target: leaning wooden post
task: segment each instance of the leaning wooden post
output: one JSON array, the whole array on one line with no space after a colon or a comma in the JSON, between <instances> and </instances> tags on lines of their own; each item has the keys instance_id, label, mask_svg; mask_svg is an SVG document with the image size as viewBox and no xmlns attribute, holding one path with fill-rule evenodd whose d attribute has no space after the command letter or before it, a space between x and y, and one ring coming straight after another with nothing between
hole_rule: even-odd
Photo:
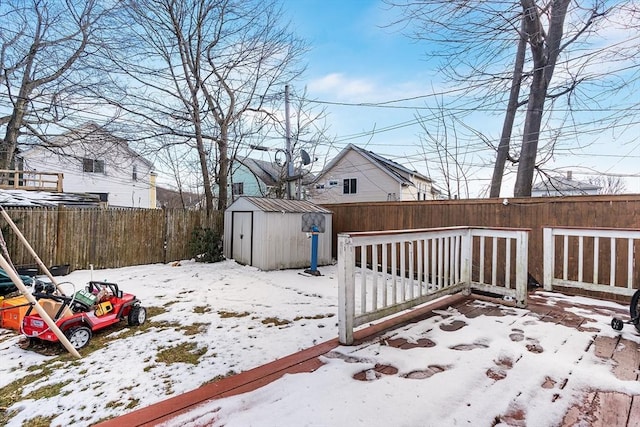
<instances>
[{"instance_id":1,"label":"leaning wooden post","mask_svg":"<svg viewBox=\"0 0 640 427\"><path fill-rule=\"evenodd\" d=\"M57 326L54 321L40 305L26 287L20 278L15 272L7 260L0 253L0 265L5 271L12 281L20 291L33 306L33 307L55 335L57 336L60 341L70 354L77 358L81 358L81 356L58 327Z\"/></svg>"},{"instance_id":2,"label":"leaning wooden post","mask_svg":"<svg viewBox=\"0 0 640 427\"><path fill-rule=\"evenodd\" d=\"M36 262L45 273L58 290L60 292L64 295L63 291L48 269L41 260L35 251L31 246L14 222L10 217L3 207L0 204L0 212L15 233L23 244L34 258Z\"/></svg>"}]
</instances>

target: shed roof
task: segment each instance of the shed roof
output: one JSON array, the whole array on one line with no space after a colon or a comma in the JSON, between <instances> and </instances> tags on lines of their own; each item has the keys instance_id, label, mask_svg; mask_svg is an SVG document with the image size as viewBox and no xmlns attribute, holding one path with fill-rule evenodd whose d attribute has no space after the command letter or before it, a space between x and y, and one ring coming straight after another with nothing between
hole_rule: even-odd
<instances>
[{"instance_id":1,"label":"shed roof","mask_svg":"<svg viewBox=\"0 0 640 427\"><path fill-rule=\"evenodd\" d=\"M294 213L308 213L310 212L325 213L331 214L331 211L308 201L267 198L255 197L240 197L235 203L244 200L252 204L261 210L265 212Z\"/></svg>"}]
</instances>

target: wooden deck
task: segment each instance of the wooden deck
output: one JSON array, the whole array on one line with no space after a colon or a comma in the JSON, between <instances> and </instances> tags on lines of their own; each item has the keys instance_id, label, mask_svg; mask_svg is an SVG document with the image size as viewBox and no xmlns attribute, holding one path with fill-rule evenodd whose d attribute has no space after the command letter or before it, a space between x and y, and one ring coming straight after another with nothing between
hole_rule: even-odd
<instances>
[{"instance_id":1,"label":"wooden deck","mask_svg":"<svg viewBox=\"0 0 640 427\"><path fill-rule=\"evenodd\" d=\"M339 345L336 339L245 372L201 387L192 391L98 424L102 427L149 426L168 421L208 400L225 397L254 390L274 381L287 373L312 372L322 365L319 356L328 355ZM585 323L585 318L575 314L575 304L571 307L562 304L546 305L545 297L534 293L530 295L527 309L540 320L588 331L593 330L595 338L590 346L583 352L593 352L599 358L611 360L613 374L621 380L639 380L640 362L640 344L618 337L605 336ZM561 426L640 427L640 396L632 396L620 393L593 390L586 391L582 401L568 410ZM358 342L369 341L392 328L433 316L433 310L453 307L470 319L480 315L499 315L498 310L474 304L476 299L486 299L475 295L468 297L458 295L449 297L396 318L356 332L355 337ZM500 415L502 424L513 426L527 426L526 415L521 411L516 410ZM400 339L385 341L392 346L402 348L433 345L427 339L412 343ZM591 306L577 307L592 311L601 310L600 315L612 315L612 308ZM564 388L570 379L566 378L560 381L554 381L549 387ZM394 367L379 366L375 369L381 373ZM627 318L628 312L621 310L615 314L622 318ZM634 329L630 324L624 327ZM533 347L529 351L537 351Z\"/></svg>"}]
</instances>

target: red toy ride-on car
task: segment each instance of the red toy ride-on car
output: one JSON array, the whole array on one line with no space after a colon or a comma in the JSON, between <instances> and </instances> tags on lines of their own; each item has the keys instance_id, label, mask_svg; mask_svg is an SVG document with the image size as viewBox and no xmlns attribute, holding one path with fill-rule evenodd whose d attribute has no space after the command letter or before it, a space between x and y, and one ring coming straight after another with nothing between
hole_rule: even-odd
<instances>
[{"instance_id":1,"label":"red toy ride-on car","mask_svg":"<svg viewBox=\"0 0 640 427\"><path fill-rule=\"evenodd\" d=\"M115 324L126 317L130 326L142 325L146 319L146 310L134 295L122 292L115 283L96 281L91 281L86 288L77 292L72 296L58 295L54 285L50 283L44 284L36 284L33 295L76 349L84 348L89 342L94 332ZM23 334L33 340L39 340L53 342L59 342L58 338L34 309L30 306L24 317L22 325Z\"/></svg>"}]
</instances>

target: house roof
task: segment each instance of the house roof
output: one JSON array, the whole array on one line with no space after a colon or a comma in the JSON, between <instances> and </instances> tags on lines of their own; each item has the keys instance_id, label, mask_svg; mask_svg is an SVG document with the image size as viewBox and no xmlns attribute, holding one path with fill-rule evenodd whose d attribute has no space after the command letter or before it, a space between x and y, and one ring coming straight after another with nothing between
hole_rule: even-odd
<instances>
[{"instance_id":1,"label":"house roof","mask_svg":"<svg viewBox=\"0 0 640 427\"><path fill-rule=\"evenodd\" d=\"M59 151L64 152L64 147L73 145L75 142L84 141L98 145L102 151L108 152L115 145L119 146L131 156L142 162L152 170L154 164L129 147L128 143L125 139L115 136L103 127L91 122L89 122L77 128L57 136L51 138L50 143L47 147L48 150ZM25 151L24 154L36 149L40 149L40 146L36 146Z\"/></svg>"},{"instance_id":2,"label":"house roof","mask_svg":"<svg viewBox=\"0 0 640 427\"><path fill-rule=\"evenodd\" d=\"M268 186L276 186L283 178L286 172L283 167L271 162L247 157L241 159L237 159L237 161L246 166L250 171L254 175ZM315 178L310 174L304 174L302 178L302 183L307 184L313 182ZM298 173L303 172L298 169Z\"/></svg>"},{"instance_id":3,"label":"house roof","mask_svg":"<svg viewBox=\"0 0 640 427\"><path fill-rule=\"evenodd\" d=\"M5 206L37 207L58 206L91 207L96 207L100 206L100 199L98 195L83 193L62 193L42 191L12 190L0 190L0 205Z\"/></svg>"},{"instance_id":4,"label":"house roof","mask_svg":"<svg viewBox=\"0 0 640 427\"><path fill-rule=\"evenodd\" d=\"M204 196L198 194L185 191L181 192L157 186L156 187L156 199L159 205L165 208L192 208L199 207L202 203L204 199Z\"/></svg>"},{"instance_id":5,"label":"house roof","mask_svg":"<svg viewBox=\"0 0 640 427\"><path fill-rule=\"evenodd\" d=\"M275 186L280 181L280 177L282 173L282 169L278 168L276 164L266 161L246 157L242 159L236 159L242 164L248 168L254 175L268 186Z\"/></svg>"},{"instance_id":6,"label":"house roof","mask_svg":"<svg viewBox=\"0 0 640 427\"><path fill-rule=\"evenodd\" d=\"M532 191L551 192L556 192L560 193L565 192L587 192L601 189L601 187L587 182L579 181L560 176L551 176L532 187Z\"/></svg>"},{"instance_id":7,"label":"house roof","mask_svg":"<svg viewBox=\"0 0 640 427\"><path fill-rule=\"evenodd\" d=\"M324 213L332 213L331 211L308 201L302 200L275 199L273 198L248 197L242 196L233 204L243 201L251 203L262 211L267 212L292 213L307 213L311 212Z\"/></svg>"},{"instance_id":8,"label":"house roof","mask_svg":"<svg viewBox=\"0 0 640 427\"><path fill-rule=\"evenodd\" d=\"M371 151L366 150L352 144L349 144L330 162L318 176L316 180L320 179L325 173L329 171L350 151L354 151L360 154L382 170L402 184L409 185L413 185L412 177L420 178L429 182L433 182L430 178L415 171L413 171L398 163L388 159Z\"/></svg>"}]
</instances>

